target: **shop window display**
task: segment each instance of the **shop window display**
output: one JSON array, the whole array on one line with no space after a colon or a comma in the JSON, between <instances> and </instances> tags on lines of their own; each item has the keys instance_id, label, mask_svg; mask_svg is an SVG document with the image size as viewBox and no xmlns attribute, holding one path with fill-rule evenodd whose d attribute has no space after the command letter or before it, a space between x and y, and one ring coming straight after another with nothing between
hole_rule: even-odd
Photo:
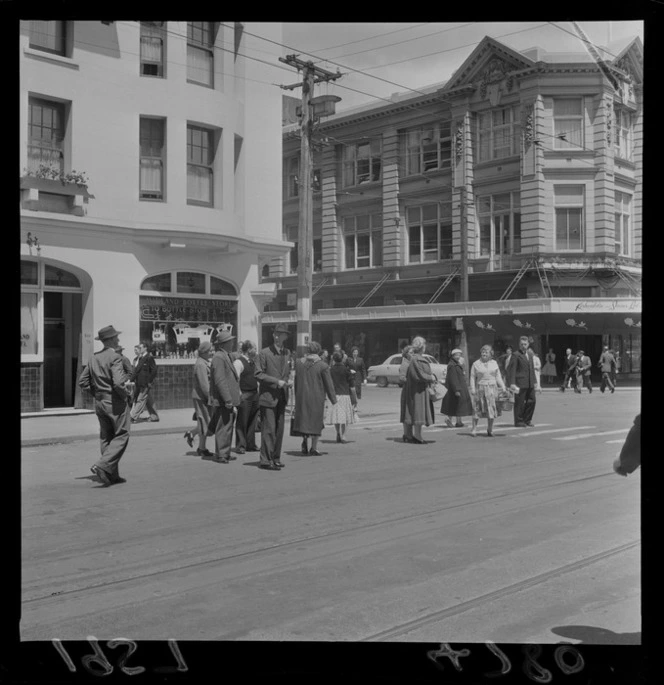
<instances>
[{"instance_id":1,"label":"shop window display","mask_svg":"<svg viewBox=\"0 0 664 685\"><path fill-rule=\"evenodd\" d=\"M195 352L203 341L213 342L222 330L233 332L236 328L237 318L237 305L235 301L192 298L174 298L141 296L140 301L140 339L150 344L156 358L170 359L179 358L195 358Z\"/></svg>"}]
</instances>

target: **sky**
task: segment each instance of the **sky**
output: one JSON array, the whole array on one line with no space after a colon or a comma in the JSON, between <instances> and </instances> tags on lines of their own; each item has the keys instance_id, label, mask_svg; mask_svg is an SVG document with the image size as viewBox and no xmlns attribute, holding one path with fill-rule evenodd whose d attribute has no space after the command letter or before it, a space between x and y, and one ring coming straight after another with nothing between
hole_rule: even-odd
<instances>
[{"instance_id":1,"label":"sky","mask_svg":"<svg viewBox=\"0 0 664 685\"><path fill-rule=\"evenodd\" d=\"M583 44L569 21L536 22L408 23L283 23L284 54L296 53L303 59L312 59L318 66L333 72L341 71L345 75L334 82L317 84L315 94L335 94L343 99L337 105L337 112L367 104L378 104L390 95L447 81L485 36L490 36L518 51L537 46L548 52L585 52ZM580 21L580 25L592 43L598 46L618 45L635 36L644 41L644 21ZM284 73L274 74L279 79L284 78ZM289 83L287 76L281 83Z\"/></svg>"}]
</instances>

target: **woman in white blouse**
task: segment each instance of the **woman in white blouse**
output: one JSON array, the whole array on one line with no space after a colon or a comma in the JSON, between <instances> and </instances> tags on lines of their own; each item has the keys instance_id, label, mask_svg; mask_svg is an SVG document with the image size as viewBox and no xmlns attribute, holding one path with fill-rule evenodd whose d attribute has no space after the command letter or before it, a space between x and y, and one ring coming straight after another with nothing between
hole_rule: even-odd
<instances>
[{"instance_id":1,"label":"woman in white blouse","mask_svg":"<svg viewBox=\"0 0 664 685\"><path fill-rule=\"evenodd\" d=\"M493 438L493 422L495 417L501 414L496 405L497 389L505 391L506 387L501 375L498 364L492 357L493 351L491 345L484 345L480 352L480 358L471 366L470 381L470 391L473 399L474 411L471 435L476 435L479 418L488 418L487 435Z\"/></svg>"}]
</instances>

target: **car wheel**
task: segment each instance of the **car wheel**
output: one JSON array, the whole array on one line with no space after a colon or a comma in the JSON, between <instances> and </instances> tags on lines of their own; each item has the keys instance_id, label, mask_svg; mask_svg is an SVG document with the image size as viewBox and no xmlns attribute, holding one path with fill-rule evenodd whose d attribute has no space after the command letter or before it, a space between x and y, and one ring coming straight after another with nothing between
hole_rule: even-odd
<instances>
[{"instance_id":1,"label":"car wheel","mask_svg":"<svg viewBox=\"0 0 664 685\"><path fill-rule=\"evenodd\" d=\"M379 387L386 387L388 386L388 382L387 378L383 376L379 376L376 380L376 385Z\"/></svg>"}]
</instances>

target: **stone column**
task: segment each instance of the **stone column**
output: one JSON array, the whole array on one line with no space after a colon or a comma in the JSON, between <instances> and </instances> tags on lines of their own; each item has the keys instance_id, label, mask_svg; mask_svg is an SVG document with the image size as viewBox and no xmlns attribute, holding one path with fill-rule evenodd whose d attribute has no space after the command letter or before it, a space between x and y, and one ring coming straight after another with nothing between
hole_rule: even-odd
<instances>
[{"instance_id":1,"label":"stone column","mask_svg":"<svg viewBox=\"0 0 664 685\"><path fill-rule=\"evenodd\" d=\"M594 207L595 213L594 244L590 244L586 238L586 252L604 252L613 253L615 246L615 230L614 209L615 199L614 176L614 144L615 138L613 100L612 92L607 89L598 96L593 132L593 147L595 151L595 163L597 167L594 184L595 188L595 200Z\"/></svg>"},{"instance_id":2,"label":"stone column","mask_svg":"<svg viewBox=\"0 0 664 685\"><path fill-rule=\"evenodd\" d=\"M522 113L522 153L520 195L521 217L521 253L535 255L541 251L553 251L553 236L547 236L545 214L552 207L552 199L546 196L543 174L544 159L542 150L538 143L543 127L544 109L541 95L524 102Z\"/></svg>"},{"instance_id":3,"label":"stone column","mask_svg":"<svg viewBox=\"0 0 664 685\"><path fill-rule=\"evenodd\" d=\"M383 265L387 267L396 267L401 265L405 257L403 250L405 230L400 213L398 196L399 192L399 139L397 130L393 127L383 130L382 147L382 177L383 211Z\"/></svg>"},{"instance_id":4,"label":"stone column","mask_svg":"<svg viewBox=\"0 0 664 685\"><path fill-rule=\"evenodd\" d=\"M323 161L321 170L322 178L322 266L323 272L332 271L338 271L342 268L343 262L342 254L343 244L341 233L337 220L337 161L336 146L326 146L323 151Z\"/></svg>"}]
</instances>

